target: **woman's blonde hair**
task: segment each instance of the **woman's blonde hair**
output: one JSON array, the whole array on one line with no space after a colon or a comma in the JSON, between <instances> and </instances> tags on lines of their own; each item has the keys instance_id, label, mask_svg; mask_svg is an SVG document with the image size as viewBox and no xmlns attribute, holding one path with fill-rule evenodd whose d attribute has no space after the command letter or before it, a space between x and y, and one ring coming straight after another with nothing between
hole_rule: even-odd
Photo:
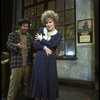
<instances>
[{"instance_id":1,"label":"woman's blonde hair","mask_svg":"<svg viewBox=\"0 0 100 100\"><path fill-rule=\"evenodd\" d=\"M45 24L47 19L49 18L53 19L53 20L56 25L59 19L59 17L57 13L52 10L48 10L44 11L44 12L41 17L41 21L43 24L44 26Z\"/></svg>"}]
</instances>

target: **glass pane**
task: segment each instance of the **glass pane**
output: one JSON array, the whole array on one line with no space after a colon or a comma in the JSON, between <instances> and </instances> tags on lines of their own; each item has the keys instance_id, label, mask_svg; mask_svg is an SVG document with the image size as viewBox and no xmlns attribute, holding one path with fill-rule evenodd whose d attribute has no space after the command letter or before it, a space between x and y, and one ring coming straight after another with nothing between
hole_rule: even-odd
<instances>
[{"instance_id":1,"label":"glass pane","mask_svg":"<svg viewBox=\"0 0 100 100\"><path fill-rule=\"evenodd\" d=\"M75 56L75 40L69 40L65 42L65 55L68 56Z\"/></svg>"},{"instance_id":2,"label":"glass pane","mask_svg":"<svg viewBox=\"0 0 100 100\"><path fill-rule=\"evenodd\" d=\"M55 12L55 1L51 1L53 2L48 2L48 9L50 10L54 10Z\"/></svg>"},{"instance_id":3,"label":"glass pane","mask_svg":"<svg viewBox=\"0 0 100 100\"><path fill-rule=\"evenodd\" d=\"M71 24L75 22L75 18L74 9L70 10L67 10L65 13L65 24Z\"/></svg>"},{"instance_id":4,"label":"glass pane","mask_svg":"<svg viewBox=\"0 0 100 100\"><path fill-rule=\"evenodd\" d=\"M37 6L37 16L41 16L41 15L44 11L44 4L43 3L38 5Z\"/></svg>"},{"instance_id":5,"label":"glass pane","mask_svg":"<svg viewBox=\"0 0 100 100\"><path fill-rule=\"evenodd\" d=\"M37 29L39 29L42 25L40 17L38 17L37 20Z\"/></svg>"},{"instance_id":6,"label":"glass pane","mask_svg":"<svg viewBox=\"0 0 100 100\"><path fill-rule=\"evenodd\" d=\"M37 2L40 2L45 0L37 0Z\"/></svg>"},{"instance_id":7,"label":"glass pane","mask_svg":"<svg viewBox=\"0 0 100 100\"><path fill-rule=\"evenodd\" d=\"M31 18L30 21L31 24L30 27L31 30L36 30L36 18Z\"/></svg>"},{"instance_id":8,"label":"glass pane","mask_svg":"<svg viewBox=\"0 0 100 100\"><path fill-rule=\"evenodd\" d=\"M28 10L26 9L24 9L24 18L28 18Z\"/></svg>"},{"instance_id":9,"label":"glass pane","mask_svg":"<svg viewBox=\"0 0 100 100\"><path fill-rule=\"evenodd\" d=\"M24 18L30 18L31 16L31 8L28 8L24 9Z\"/></svg>"},{"instance_id":10,"label":"glass pane","mask_svg":"<svg viewBox=\"0 0 100 100\"><path fill-rule=\"evenodd\" d=\"M56 0L56 12L63 11L64 9L64 0Z\"/></svg>"},{"instance_id":11,"label":"glass pane","mask_svg":"<svg viewBox=\"0 0 100 100\"><path fill-rule=\"evenodd\" d=\"M32 7L28 8L28 18L31 18L31 8Z\"/></svg>"},{"instance_id":12,"label":"glass pane","mask_svg":"<svg viewBox=\"0 0 100 100\"><path fill-rule=\"evenodd\" d=\"M28 6L27 5L27 0L24 0L24 7Z\"/></svg>"},{"instance_id":13,"label":"glass pane","mask_svg":"<svg viewBox=\"0 0 100 100\"><path fill-rule=\"evenodd\" d=\"M31 0L31 4L36 4L37 2L37 0Z\"/></svg>"},{"instance_id":14,"label":"glass pane","mask_svg":"<svg viewBox=\"0 0 100 100\"><path fill-rule=\"evenodd\" d=\"M58 13L59 17L59 21L58 25L64 25L64 12L60 12L62 13Z\"/></svg>"},{"instance_id":15,"label":"glass pane","mask_svg":"<svg viewBox=\"0 0 100 100\"><path fill-rule=\"evenodd\" d=\"M71 25L66 26L65 31L65 40L72 40L73 39L74 41L75 37L75 25L73 24Z\"/></svg>"},{"instance_id":16,"label":"glass pane","mask_svg":"<svg viewBox=\"0 0 100 100\"><path fill-rule=\"evenodd\" d=\"M30 0L30 4L32 5L33 4L33 0Z\"/></svg>"},{"instance_id":17,"label":"glass pane","mask_svg":"<svg viewBox=\"0 0 100 100\"><path fill-rule=\"evenodd\" d=\"M24 7L29 6L31 4L31 0L24 0Z\"/></svg>"},{"instance_id":18,"label":"glass pane","mask_svg":"<svg viewBox=\"0 0 100 100\"><path fill-rule=\"evenodd\" d=\"M70 9L74 8L74 0L65 0L65 9Z\"/></svg>"},{"instance_id":19,"label":"glass pane","mask_svg":"<svg viewBox=\"0 0 100 100\"><path fill-rule=\"evenodd\" d=\"M31 7L31 17L36 17L36 7L34 6L35 7Z\"/></svg>"},{"instance_id":20,"label":"glass pane","mask_svg":"<svg viewBox=\"0 0 100 100\"><path fill-rule=\"evenodd\" d=\"M60 58L64 56L65 55L64 48L64 40L62 40L56 51L56 54L58 58Z\"/></svg>"},{"instance_id":21,"label":"glass pane","mask_svg":"<svg viewBox=\"0 0 100 100\"><path fill-rule=\"evenodd\" d=\"M57 29L61 34L62 36L62 40L64 40L64 26L58 26Z\"/></svg>"}]
</instances>

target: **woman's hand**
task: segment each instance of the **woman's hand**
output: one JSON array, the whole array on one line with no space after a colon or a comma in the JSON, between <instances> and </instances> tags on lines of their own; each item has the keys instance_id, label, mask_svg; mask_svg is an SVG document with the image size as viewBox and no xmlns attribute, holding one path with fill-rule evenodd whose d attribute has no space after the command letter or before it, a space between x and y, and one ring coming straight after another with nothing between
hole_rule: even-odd
<instances>
[{"instance_id":1,"label":"woman's hand","mask_svg":"<svg viewBox=\"0 0 100 100\"><path fill-rule=\"evenodd\" d=\"M35 40L40 40L41 42L42 38L42 34L37 33L35 36Z\"/></svg>"},{"instance_id":2,"label":"woman's hand","mask_svg":"<svg viewBox=\"0 0 100 100\"><path fill-rule=\"evenodd\" d=\"M52 54L52 50L50 49L46 46L44 46L44 49L48 57L50 54Z\"/></svg>"}]
</instances>

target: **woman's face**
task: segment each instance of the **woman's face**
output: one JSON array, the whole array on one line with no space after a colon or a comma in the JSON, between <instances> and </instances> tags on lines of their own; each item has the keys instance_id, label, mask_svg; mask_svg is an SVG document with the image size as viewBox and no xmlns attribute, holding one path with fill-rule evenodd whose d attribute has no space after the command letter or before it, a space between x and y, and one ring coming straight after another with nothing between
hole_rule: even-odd
<instances>
[{"instance_id":1,"label":"woman's face","mask_svg":"<svg viewBox=\"0 0 100 100\"><path fill-rule=\"evenodd\" d=\"M46 27L48 31L53 31L55 28L55 24L53 20L54 19L48 18L46 21Z\"/></svg>"}]
</instances>

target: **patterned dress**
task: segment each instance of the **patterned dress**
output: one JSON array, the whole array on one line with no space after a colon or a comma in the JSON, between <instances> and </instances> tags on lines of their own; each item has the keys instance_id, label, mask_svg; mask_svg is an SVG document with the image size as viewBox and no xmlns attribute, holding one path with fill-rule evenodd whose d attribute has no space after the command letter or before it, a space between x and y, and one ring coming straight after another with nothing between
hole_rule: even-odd
<instances>
[{"instance_id":1,"label":"patterned dress","mask_svg":"<svg viewBox=\"0 0 100 100\"><path fill-rule=\"evenodd\" d=\"M34 48L35 48L37 52L36 51L36 56L34 62L32 74L31 87L31 96L34 97L38 97L42 98L46 100L46 99L50 100L54 100L59 97L58 88L57 70L56 61L55 51L58 45L60 44L61 40L61 34L56 30L53 32L49 38L47 38L47 29L45 27L41 27L39 31L39 33L42 33L43 37L44 38L40 41L34 41ZM44 46L46 46L52 50L53 52L54 53L50 55L48 56L47 56L45 51L43 49Z\"/></svg>"}]
</instances>

